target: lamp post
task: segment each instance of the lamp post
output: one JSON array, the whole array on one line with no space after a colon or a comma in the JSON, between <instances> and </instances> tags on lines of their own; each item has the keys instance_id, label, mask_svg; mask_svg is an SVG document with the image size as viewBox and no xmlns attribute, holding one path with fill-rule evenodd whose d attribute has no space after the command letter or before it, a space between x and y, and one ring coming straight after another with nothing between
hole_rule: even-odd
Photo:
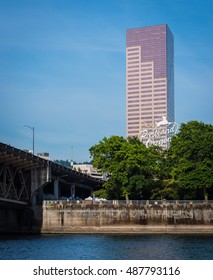
<instances>
[{"instance_id":1,"label":"lamp post","mask_svg":"<svg viewBox=\"0 0 213 280\"><path fill-rule=\"evenodd\" d=\"M27 125L23 125L26 127L32 130L33 134L33 156L34 154L34 127L29 126Z\"/></svg>"}]
</instances>

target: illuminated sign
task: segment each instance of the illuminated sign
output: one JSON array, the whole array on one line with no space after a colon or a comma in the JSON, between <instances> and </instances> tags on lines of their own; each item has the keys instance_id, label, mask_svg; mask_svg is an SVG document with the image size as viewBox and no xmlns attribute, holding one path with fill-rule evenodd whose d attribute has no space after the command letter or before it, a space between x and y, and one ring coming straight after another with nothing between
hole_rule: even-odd
<instances>
[{"instance_id":1,"label":"illuminated sign","mask_svg":"<svg viewBox=\"0 0 213 280\"><path fill-rule=\"evenodd\" d=\"M166 117L167 116L162 116L162 120L156 123L154 126L150 127L145 123L144 122L144 128L140 131L139 138L144 144L145 142L146 147L151 147L149 146L154 145L162 147L168 146L169 142L171 141L171 137L175 135L177 133L178 129L178 124L175 122L169 122ZM147 128L145 128L146 125Z\"/></svg>"}]
</instances>

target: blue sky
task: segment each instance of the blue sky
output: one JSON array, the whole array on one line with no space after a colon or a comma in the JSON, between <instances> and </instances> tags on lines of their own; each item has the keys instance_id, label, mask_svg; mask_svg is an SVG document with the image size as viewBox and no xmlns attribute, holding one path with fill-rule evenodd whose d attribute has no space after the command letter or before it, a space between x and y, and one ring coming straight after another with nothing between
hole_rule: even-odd
<instances>
[{"instance_id":1,"label":"blue sky","mask_svg":"<svg viewBox=\"0 0 213 280\"><path fill-rule=\"evenodd\" d=\"M6 143L21 149L32 149L32 131L23 125L35 126L35 152L49 152L52 159L73 159L79 163L90 159L88 149L93 145L98 143L104 136L119 135L125 136L125 43L126 29L161 24L168 24L174 36L175 44L175 116L178 123L196 120L213 124L213 93L212 89L213 73L213 0L80 0L76 1L68 0L0 0L0 96L1 100L0 121L0 142Z\"/></svg>"}]
</instances>

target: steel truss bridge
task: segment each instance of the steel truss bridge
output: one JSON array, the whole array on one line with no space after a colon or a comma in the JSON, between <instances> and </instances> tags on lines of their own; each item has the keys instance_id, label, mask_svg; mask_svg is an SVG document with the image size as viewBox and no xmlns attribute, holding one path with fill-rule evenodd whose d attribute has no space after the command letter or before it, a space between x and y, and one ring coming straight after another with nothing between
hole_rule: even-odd
<instances>
[{"instance_id":1,"label":"steel truss bridge","mask_svg":"<svg viewBox=\"0 0 213 280\"><path fill-rule=\"evenodd\" d=\"M45 193L51 194L57 199L64 193L68 196L78 196L84 198L88 195L90 195L92 191L97 189L101 186L102 182L100 179L93 178L90 176L62 166L51 161L32 154L0 142L0 206L5 205L32 205L37 203L43 199Z\"/></svg>"}]
</instances>

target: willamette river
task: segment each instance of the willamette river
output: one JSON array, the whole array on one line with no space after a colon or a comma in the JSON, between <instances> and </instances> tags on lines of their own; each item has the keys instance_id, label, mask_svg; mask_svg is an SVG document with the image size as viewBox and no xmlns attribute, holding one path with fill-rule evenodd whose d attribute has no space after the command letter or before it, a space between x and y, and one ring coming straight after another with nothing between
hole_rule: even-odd
<instances>
[{"instance_id":1,"label":"willamette river","mask_svg":"<svg viewBox=\"0 0 213 280\"><path fill-rule=\"evenodd\" d=\"M213 235L168 235L163 235L0 235L0 259L3 260L87 260L153 260L173 260L177 259L182 260L213 260Z\"/></svg>"}]
</instances>

